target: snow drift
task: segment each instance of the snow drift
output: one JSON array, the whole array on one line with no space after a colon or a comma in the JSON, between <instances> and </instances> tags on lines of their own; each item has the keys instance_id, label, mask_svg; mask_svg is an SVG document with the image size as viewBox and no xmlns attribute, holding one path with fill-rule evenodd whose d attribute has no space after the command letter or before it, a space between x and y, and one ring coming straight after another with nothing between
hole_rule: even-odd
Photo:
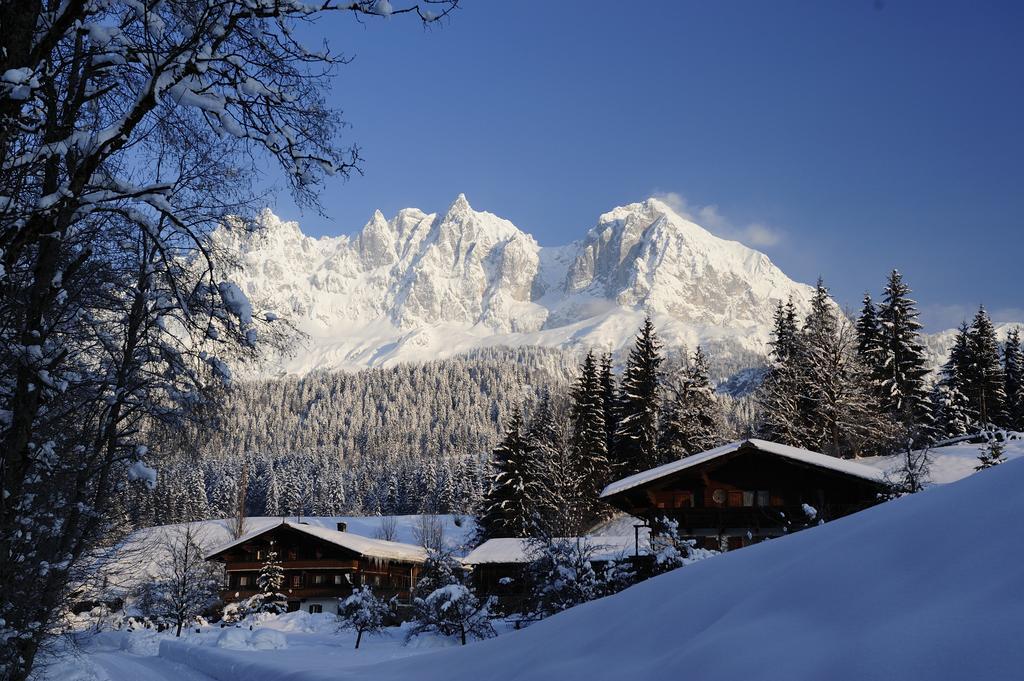
<instances>
[{"instance_id":1,"label":"snow drift","mask_svg":"<svg viewBox=\"0 0 1024 681\"><path fill-rule=\"evenodd\" d=\"M521 631L475 645L377 665L338 679L372 678L384 681L415 678L422 681L468 679L498 681L555 679L562 681L638 678L746 679L819 679L859 681L925 678L933 680L1018 678L1024 665L1024 650L1019 643L1020 612L1024 611L1024 535L1012 528L1024 514L1024 461L1016 460L949 485L934 488L795 535L747 548L663 575L611 597L580 606Z\"/></svg>"}]
</instances>

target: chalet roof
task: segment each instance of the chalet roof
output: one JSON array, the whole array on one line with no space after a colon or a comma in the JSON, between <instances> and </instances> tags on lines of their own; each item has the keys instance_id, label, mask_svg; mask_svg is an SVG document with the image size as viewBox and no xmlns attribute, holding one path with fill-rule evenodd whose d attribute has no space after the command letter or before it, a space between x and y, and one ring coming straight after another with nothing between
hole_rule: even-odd
<instances>
[{"instance_id":1,"label":"chalet roof","mask_svg":"<svg viewBox=\"0 0 1024 681\"><path fill-rule=\"evenodd\" d=\"M611 483L604 488L601 497L605 498L661 478L733 453L742 448L752 449L801 462L812 466L879 483L884 480L884 472L869 466L808 450L759 439L752 438L734 442L641 472Z\"/></svg>"},{"instance_id":2,"label":"chalet roof","mask_svg":"<svg viewBox=\"0 0 1024 681\"><path fill-rule=\"evenodd\" d=\"M465 565L528 563L533 560L534 548L531 544L533 540L525 538L496 538L488 540L469 553L462 561ZM636 547L636 536L605 536L589 535L581 537L560 538L559 540L573 540L578 539L588 542L593 549L592 560L611 560L624 555L634 555ZM646 545L645 536L641 536L640 553L646 553Z\"/></svg>"},{"instance_id":3,"label":"chalet roof","mask_svg":"<svg viewBox=\"0 0 1024 681\"><path fill-rule=\"evenodd\" d=\"M425 548L409 544L369 538L351 533L284 520L282 523L269 526L249 533L208 553L205 558L209 559L229 549L244 543L282 526L286 526L329 543L342 547L366 557L423 563L427 555Z\"/></svg>"}]
</instances>

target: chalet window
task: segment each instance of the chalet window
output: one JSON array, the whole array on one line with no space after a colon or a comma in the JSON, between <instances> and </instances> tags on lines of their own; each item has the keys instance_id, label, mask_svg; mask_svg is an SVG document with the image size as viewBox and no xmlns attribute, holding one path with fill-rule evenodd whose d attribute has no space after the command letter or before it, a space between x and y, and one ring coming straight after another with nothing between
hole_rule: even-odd
<instances>
[{"instance_id":1,"label":"chalet window","mask_svg":"<svg viewBox=\"0 0 1024 681\"><path fill-rule=\"evenodd\" d=\"M766 490L758 490L756 493L757 505L761 507L766 507L770 505L770 493Z\"/></svg>"},{"instance_id":2,"label":"chalet window","mask_svg":"<svg viewBox=\"0 0 1024 681\"><path fill-rule=\"evenodd\" d=\"M316 574L313 578L313 583L317 585L320 585L324 583L324 575L320 574Z\"/></svg>"},{"instance_id":3,"label":"chalet window","mask_svg":"<svg viewBox=\"0 0 1024 681\"><path fill-rule=\"evenodd\" d=\"M250 585L250 576L246 575L239 575L238 578L238 586L242 587Z\"/></svg>"},{"instance_id":4,"label":"chalet window","mask_svg":"<svg viewBox=\"0 0 1024 681\"><path fill-rule=\"evenodd\" d=\"M258 560L262 560L263 558L263 553L262 549L258 549L255 553L255 559Z\"/></svg>"},{"instance_id":5,"label":"chalet window","mask_svg":"<svg viewBox=\"0 0 1024 681\"><path fill-rule=\"evenodd\" d=\"M297 553L295 549L289 549L287 552L287 559L290 560L296 560L297 558Z\"/></svg>"},{"instance_id":6,"label":"chalet window","mask_svg":"<svg viewBox=\"0 0 1024 681\"><path fill-rule=\"evenodd\" d=\"M345 583L345 575L341 574L335 574L334 577L334 584L337 585L341 585Z\"/></svg>"},{"instance_id":7,"label":"chalet window","mask_svg":"<svg viewBox=\"0 0 1024 681\"><path fill-rule=\"evenodd\" d=\"M323 613L323 608L321 604L309 604L309 612L313 614Z\"/></svg>"},{"instance_id":8,"label":"chalet window","mask_svg":"<svg viewBox=\"0 0 1024 681\"><path fill-rule=\"evenodd\" d=\"M654 500L657 508L666 509L689 507L693 507L693 497L690 491L659 491L654 493Z\"/></svg>"},{"instance_id":9,"label":"chalet window","mask_svg":"<svg viewBox=\"0 0 1024 681\"><path fill-rule=\"evenodd\" d=\"M750 491L745 491L742 493L743 499L743 507L752 507L754 504L754 492Z\"/></svg>"},{"instance_id":10,"label":"chalet window","mask_svg":"<svg viewBox=\"0 0 1024 681\"><path fill-rule=\"evenodd\" d=\"M379 575L374 575L373 578L373 582L374 586L380 586L381 582L381 579Z\"/></svg>"},{"instance_id":11,"label":"chalet window","mask_svg":"<svg viewBox=\"0 0 1024 681\"><path fill-rule=\"evenodd\" d=\"M738 490L729 490L728 493L728 501L727 505L730 507L741 507L743 504L743 492Z\"/></svg>"},{"instance_id":12,"label":"chalet window","mask_svg":"<svg viewBox=\"0 0 1024 681\"><path fill-rule=\"evenodd\" d=\"M291 586L294 588L300 588L302 585L302 575L293 575L291 578Z\"/></svg>"}]
</instances>

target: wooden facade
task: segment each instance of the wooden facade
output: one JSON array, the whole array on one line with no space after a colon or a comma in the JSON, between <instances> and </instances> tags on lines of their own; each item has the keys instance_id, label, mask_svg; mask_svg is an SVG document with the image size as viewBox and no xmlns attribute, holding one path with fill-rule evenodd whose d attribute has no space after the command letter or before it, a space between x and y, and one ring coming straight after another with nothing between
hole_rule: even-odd
<instances>
[{"instance_id":1,"label":"wooden facade","mask_svg":"<svg viewBox=\"0 0 1024 681\"><path fill-rule=\"evenodd\" d=\"M243 538L211 553L206 559L224 563L227 580L222 596L225 603L242 600L257 593L256 580L269 552L275 551L286 578L281 590L288 598L288 611L303 609L310 612L337 612L337 600L351 594L353 588L365 585L371 586L375 594L387 599L397 596L399 602L408 603L425 554L419 547L375 540L321 528L307 528L300 523L284 522Z\"/></svg>"},{"instance_id":2,"label":"wooden facade","mask_svg":"<svg viewBox=\"0 0 1024 681\"><path fill-rule=\"evenodd\" d=\"M611 484L602 495L603 500L629 514L647 521L656 531L663 517L678 521L680 535L698 539L705 548L734 549L822 521L827 521L861 510L877 503L884 485L880 472L869 467L804 450L799 450L760 440L745 440L666 465Z\"/></svg>"}]
</instances>

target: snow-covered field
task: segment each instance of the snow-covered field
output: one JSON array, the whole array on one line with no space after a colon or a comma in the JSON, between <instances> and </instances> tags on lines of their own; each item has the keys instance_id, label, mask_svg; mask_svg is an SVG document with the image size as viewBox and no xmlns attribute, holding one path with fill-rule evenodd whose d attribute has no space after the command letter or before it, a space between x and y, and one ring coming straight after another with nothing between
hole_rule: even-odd
<instances>
[{"instance_id":1,"label":"snow-covered field","mask_svg":"<svg viewBox=\"0 0 1024 681\"><path fill-rule=\"evenodd\" d=\"M710 681L724 679L865 681L926 678L932 681L1017 678L1024 665L1024 649L1019 644L1021 613L1024 609L1024 533L992 534L1009 519L1024 517L1024 462L1012 460L1002 466L814 528L704 561L644 582L614 596L585 604L516 632L504 628L500 637L462 647L427 638L415 647L402 646L398 629L364 643L365 649L353 650L351 633L336 634L327 618L294 613L259 625L282 635L237 630L231 635L212 627L176 643L164 634L159 656L153 657L155 633L102 634L88 641L80 662L57 661L49 670L53 679L205 679L261 681L309 681L354 679L441 681L583 680L682 677ZM954 478L974 459L977 446L959 445L939 453L935 470ZM1011 441L1010 456L1020 458L1021 446Z\"/></svg>"},{"instance_id":2,"label":"snow-covered field","mask_svg":"<svg viewBox=\"0 0 1024 681\"><path fill-rule=\"evenodd\" d=\"M978 463L978 456L981 450L982 445L965 442L931 449L931 463L929 471L930 482L934 484L947 484L964 478L974 473ZM1005 442L1005 456L1008 461L1024 456L1024 434L1012 433L1011 437L1021 439L1011 439ZM869 457L856 460L860 463L885 471L899 465L899 457L887 456L889 457Z\"/></svg>"}]
</instances>

